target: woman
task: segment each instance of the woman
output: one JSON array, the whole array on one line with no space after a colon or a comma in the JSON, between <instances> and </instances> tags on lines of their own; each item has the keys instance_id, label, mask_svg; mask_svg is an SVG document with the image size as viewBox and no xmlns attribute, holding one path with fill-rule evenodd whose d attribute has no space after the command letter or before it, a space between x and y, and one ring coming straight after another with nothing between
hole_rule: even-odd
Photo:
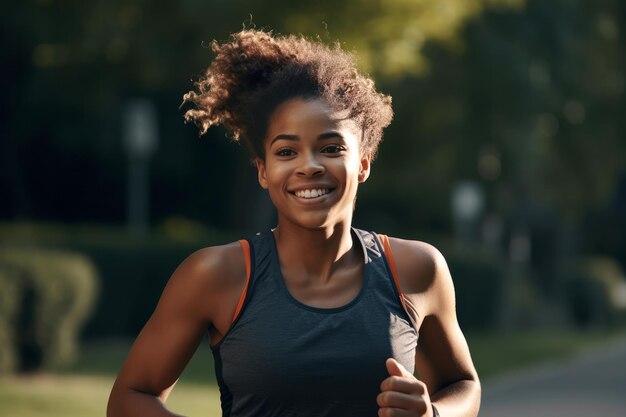
<instances>
[{"instance_id":1,"label":"woman","mask_svg":"<svg viewBox=\"0 0 626 417\"><path fill-rule=\"evenodd\" d=\"M391 99L375 91L373 81L357 73L352 57L341 50L295 36L280 37L262 31L246 30L233 35L231 42L212 44L216 56L196 92L189 92L183 100L196 106L185 114L186 120L197 122L203 134L212 125L223 124L251 149L260 185L267 190L279 214L276 228L240 242L202 249L185 260L172 276L155 311L136 340L112 389L107 416L174 416L162 405L208 329L215 361L224 416L382 416L477 416L480 399L480 384L455 313L453 284L444 259L434 247L422 242L391 238L352 228L352 218L358 186L367 179L384 128L392 121Z\"/></svg>"}]
</instances>

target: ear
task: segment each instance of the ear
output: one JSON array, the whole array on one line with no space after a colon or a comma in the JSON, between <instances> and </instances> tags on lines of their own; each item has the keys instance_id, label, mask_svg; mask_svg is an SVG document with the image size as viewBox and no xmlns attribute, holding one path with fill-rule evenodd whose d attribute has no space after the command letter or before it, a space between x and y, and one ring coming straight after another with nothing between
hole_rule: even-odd
<instances>
[{"instance_id":1,"label":"ear","mask_svg":"<svg viewBox=\"0 0 626 417\"><path fill-rule=\"evenodd\" d=\"M370 173L371 163L371 154L368 153L361 156L359 172L358 177L358 182L361 183L365 182L368 178Z\"/></svg>"},{"instance_id":2,"label":"ear","mask_svg":"<svg viewBox=\"0 0 626 417\"><path fill-rule=\"evenodd\" d=\"M256 168L257 166L258 175L258 179L260 186L264 189L268 189L268 187L266 175L266 170L264 161L260 158L257 157L255 160Z\"/></svg>"}]
</instances>

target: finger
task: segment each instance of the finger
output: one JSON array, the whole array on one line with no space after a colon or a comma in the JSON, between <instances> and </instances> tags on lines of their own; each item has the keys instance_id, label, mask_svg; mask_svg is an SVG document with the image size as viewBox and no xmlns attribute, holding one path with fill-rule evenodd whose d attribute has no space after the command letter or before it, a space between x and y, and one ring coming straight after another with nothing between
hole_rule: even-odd
<instances>
[{"instance_id":1,"label":"finger","mask_svg":"<svg viewBox=\"0 0 626 417\"><path fill-rule=\"evenodd\" d=\"M387 370L390 376L402 376L413 377L413 374L408 371L399 363L393 358L388 358L386 361Z\"/></svg>"},{"instance_id":2,"label":"finger","mask_svg":"<svg viewBox=\"0 0 626 417\"><path fill-rule=\"evenodd\" d=\"M377 404L382 408L396 408L398 409L416 411L422 414L426 409L426 403L423 397L392 391L387 392L381 393L377 396Z\"/></svg>"},{"instance_id":3,"label":"finger","mask_svg":"<svg viewBox=\"0 0 626 417\"><path fill-rule=\"evenodd\" d=\"M410 394L424 395L427 391L427 387L423 382L418 380L414 377L411 378L394 376L390 376L383 381L380 386L380 390L383 392L388 391L395 391Z\"/></svg>"},{"instance_id":4,"label":"finger","mask_svg":"<svg viewBox=\"0 0 626 417\"><path fill-rule=\"evenodd\" d=\"M387 408L379 408L378 412L378 416L381 417L412 417L410 412L406 410L396 409L398 408L385 407Z\"/></svg>"}]
</instances>

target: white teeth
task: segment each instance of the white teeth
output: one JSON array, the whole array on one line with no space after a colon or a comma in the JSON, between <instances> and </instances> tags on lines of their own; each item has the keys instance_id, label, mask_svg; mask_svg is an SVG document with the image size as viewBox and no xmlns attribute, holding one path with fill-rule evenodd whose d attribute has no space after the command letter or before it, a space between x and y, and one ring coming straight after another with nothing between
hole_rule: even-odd
<instances>
[{"instance_id":1,"label":"white teeth","mask_svg":"<svg viewBox=\"0 0 626 417\"><path fill-rule=\"evenodd\" d=\"M295 196L302 198L308 198L306 199L319 197L326 194L330 192L330 190L326 188L322 189L314 189L300 190L295 192Z\"/></svg>"}]
</instances>

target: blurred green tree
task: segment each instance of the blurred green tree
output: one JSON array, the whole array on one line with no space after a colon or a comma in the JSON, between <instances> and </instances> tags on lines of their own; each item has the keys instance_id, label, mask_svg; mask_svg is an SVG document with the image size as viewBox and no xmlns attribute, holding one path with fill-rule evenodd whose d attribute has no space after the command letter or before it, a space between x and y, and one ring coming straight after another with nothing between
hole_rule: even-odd
<instances>
[{"instance_id":1,"label":"blurred green tree","mask_svg":"<svg viewBox=\"0 0 626 417\"><path fill-rule=\"evenodd\" d=\"M3 204L0 217L119 222L124 219L125 171L120 135L121 113L125 100L139 95L156 101L163 140L152 166L154 219L159 222L175 213L231 228L242 227L245 208L264 198L237 148L220 139L224 132L216 128L198 145L193 127L182 127L179 99L210 61L209 40L223 39L243 25L273 28L276 32L302 32L332 43L339 38L347 49L354 50L364 69L377 77L382 89L393 96L396 116L375 169L388 175L375 175L364 188L360 202L369 209L359 214L361 222L392 230L450 232L449 193L459 179L477 179L488 192L488 209L508 217L531 212L532 206L574 223L591 208L603 204L612 192L617 174L623 170L624 139L624 5L616 0L591 1L453 0L320 1L297 4L283 0L269 2L184 0L179 2L120 1L88 3L65 3L43 0L3 5L1 42L8 64L3 66L1 128L2 143L0 181Z\"/></svg>"}]
</instances>

